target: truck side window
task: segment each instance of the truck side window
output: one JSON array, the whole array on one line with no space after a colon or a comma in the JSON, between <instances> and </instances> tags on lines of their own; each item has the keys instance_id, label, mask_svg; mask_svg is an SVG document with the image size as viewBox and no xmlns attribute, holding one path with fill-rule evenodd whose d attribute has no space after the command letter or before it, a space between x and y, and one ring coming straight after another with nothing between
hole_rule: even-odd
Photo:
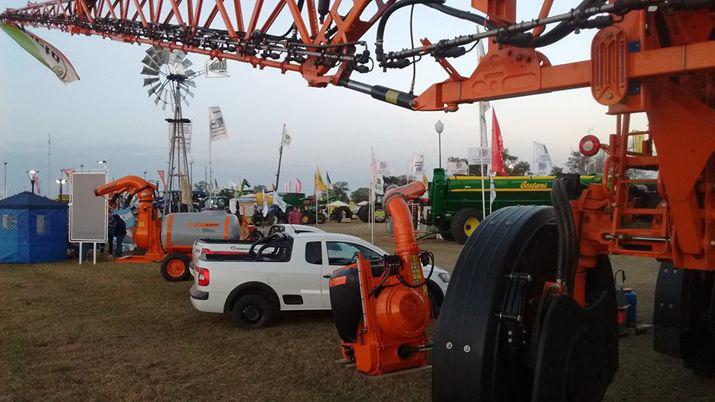
<instances>
[{"instance_id":1,"label":"truck side window","mask_svg":"<svg viewBox=\"0 0 715 402\"><path fill-rule=\"evenodd\" d=\"M321 242L317 241L318 242L310 242L306 243L305 257L306 261L311 264L322 265L322 251Z\"/></svg>"},{"instance_id":2,"label":"truck side window","mask_svg":"<svg viewBox=\"0 0 715 402\"><path fill-rule=\"evenodd\" d=\"M367 258L372 261L378 261L382 259L382 256L375 252L361 245L344 242L327 242L329 264L332 265L342 266L351 264L357 261L357 254L362 253Z\"/></svg>"}]
</instances>

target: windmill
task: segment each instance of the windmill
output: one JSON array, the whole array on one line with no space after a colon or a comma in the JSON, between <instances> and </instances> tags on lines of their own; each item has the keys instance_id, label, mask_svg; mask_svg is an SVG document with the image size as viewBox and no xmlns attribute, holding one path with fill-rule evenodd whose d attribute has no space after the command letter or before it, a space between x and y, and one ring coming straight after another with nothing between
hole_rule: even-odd
<instances>
[{"instance_id":1,"label":"windmill","mask_svg":"<svg viewBox=\"0 0 715 402\"><path fill-rule=\"evenodd\" d=\"M173 117L165 119L169 124L170 130L170 146L168 168L168 179L163 208L165 215L172 212L173 191L178 188L182 195L180 204L186 204L189 212L193 209L191 200L192 188L187 152L190 148L191 135L190 130L191 120L183 117L182 110L182 101L188 107L188 97L194 96L190 89L196 87L194 79L201 74L190 69L193 63L186 58L186 53L179 51L169 51L155 46L148 49L142 63L143 67L140 74L143 78L143 86L147 88L149 98L154 97L154 102L158 107L161 103L162 110L166 110L168 104L173 111Z\"/></svg>"}]
</instances>

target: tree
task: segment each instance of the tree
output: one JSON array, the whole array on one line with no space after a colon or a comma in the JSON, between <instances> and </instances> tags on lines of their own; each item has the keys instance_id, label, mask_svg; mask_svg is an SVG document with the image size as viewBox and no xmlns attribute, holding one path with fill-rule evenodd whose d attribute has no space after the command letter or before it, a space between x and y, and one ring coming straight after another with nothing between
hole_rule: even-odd
<instances>
[{"instance_id":1,"label":"tree","mask_svg":"<svg viewBox=\"0 0 715 402\"><path fill-rule=\"evenodd\" d=\"M330 190L330 195L332 199L338 198L337 199L343 202L349 202L348 192L349 190L348 183L344 181L338 181L333 184Z\"/></svg>"},{"instance_id":2,"label":"tree","mask_svg":"<svg viewBox=\"0 0 715 402\"><path fill-rule=\"evenodd\" d=\"M572 151L570 154L568 159L565 164L565 170L569 173L586 174L589 162L589 157L585 156L578 151Z\"/></svg>"},{"instance_id":3,"label":"tree","mask_svg":"<svg viewBox=\"0 0 715 402\"><path fill-rule=\"evenodd\" d=\"M393 185L399 186L406 185L410 181L408 177L405 175L401 175L399 176L383 176L383 181L385 188L386 188Z\"/></svg>"},{"instance_id":4,"label":"tree","mask_svg":"<svg viewBox=\"0 0 715 402\"><path fill-rule=\"evenodd\" d=\"M357 189L351 193L351 198L352 202L358 203L369 200L370 189L368 188L363 187Z\"/></svg>"},{"instance_id":5,"label":"tree","mask_svg":"<svg viewBox=\"0 0 715 402\"><path fill-rule=\"evenodd\" d=\"M194 190L202 191L207 192L208 190L208 184L204 181L201 181L194 183Z\"/></svg>"},{"instance_id":6,"label":"tree","mask_svg":"<svg viewBox=\"0 0 715 402\"><path fill-rule=\"evenodd\" d=\"M550 175L554 176L558 176L564 173L564 169L558 166L554 165L551 170Z\"/></svg>"},{"instance_id":7,"label":"tree","mask_svg":"<svg viewBox=\"0 0 715 402\"><path fill-rule=\"evenodd\" d=\"M253 190L257 193L267 190L268 190L268 187L265 185L260 184L258 185L253 186Z\"/></svg>"},{"instance_id":8,"label":"tree","mask_svg":"<svg viewBox=\"0 0 715 402\"><path fill-rule=\"evenodd\" d=\"M530 164L525 161L520 161L518 157L510 154L507 148L505 148L502 153L502 157L504 161L506 171L508 175L518 176L526 174L530 169Z\"/></svg>"}]
</instances>

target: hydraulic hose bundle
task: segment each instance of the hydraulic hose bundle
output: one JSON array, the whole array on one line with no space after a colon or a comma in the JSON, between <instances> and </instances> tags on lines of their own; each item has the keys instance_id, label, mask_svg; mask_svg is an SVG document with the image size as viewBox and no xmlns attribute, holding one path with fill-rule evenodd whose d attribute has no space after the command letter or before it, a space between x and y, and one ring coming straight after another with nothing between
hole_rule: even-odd
<instances>
[{"instance_id":1,"label":"hydraulic hose bundle","mask_svg":"<svg viewBox=\"0 0 715 402\"><path fill-rule=\"evenodd\" d=\"M405 186L388 191L385 200L385 205L393 220L396 249L396 254L387 256L380 262L371 261L360 255L357 263L335 271L330 280L330 296L334 320L341 339L342 350L346 361L354 362L358 371L371 375L377 375L426 365L429 340L426 334L426 328L430 321L431 307L426 283L434 268L434 257L432 253L420 251L416 240L410 212L405 199L420 196L426 190L422 182L414 182ZM423 277L422 264L433 266L428 277Z\"/></svg>"}]
</instances>

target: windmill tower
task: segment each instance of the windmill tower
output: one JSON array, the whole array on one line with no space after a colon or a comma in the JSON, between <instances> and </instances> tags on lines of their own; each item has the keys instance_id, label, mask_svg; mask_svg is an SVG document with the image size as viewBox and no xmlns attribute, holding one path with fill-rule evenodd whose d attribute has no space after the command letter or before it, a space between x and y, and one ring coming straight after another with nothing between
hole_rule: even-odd
<instances>
[{"instance_id":1,"label":"windmill tower","mask_svg":"<svg viewBox=\"0 0 715 402\"><path fill-rule=\"evenodd\" d=\"M186 53L179 51L169 51L155 46L148 49L145 57L142 61L143 68L140 74L144 77L143 87L148 87L148 97L154 97L154 105L162 104L162 110L166 110L168 104L173 111L173 116L165 119L169 124L169 137L170 141L166 190L163 209L164 215L182 210L181 204L186 204L185 211L192 211L192 186L189 167L188 153L191 145L191 120L182 116L182 101L188 106L187 98L195 96L190 89L196 87L194 79L201 74L190 69L192 62L186 58ZM178 189L181 195L178 203L174 201L174 193Z\"/></svg>"}]
</instances>

